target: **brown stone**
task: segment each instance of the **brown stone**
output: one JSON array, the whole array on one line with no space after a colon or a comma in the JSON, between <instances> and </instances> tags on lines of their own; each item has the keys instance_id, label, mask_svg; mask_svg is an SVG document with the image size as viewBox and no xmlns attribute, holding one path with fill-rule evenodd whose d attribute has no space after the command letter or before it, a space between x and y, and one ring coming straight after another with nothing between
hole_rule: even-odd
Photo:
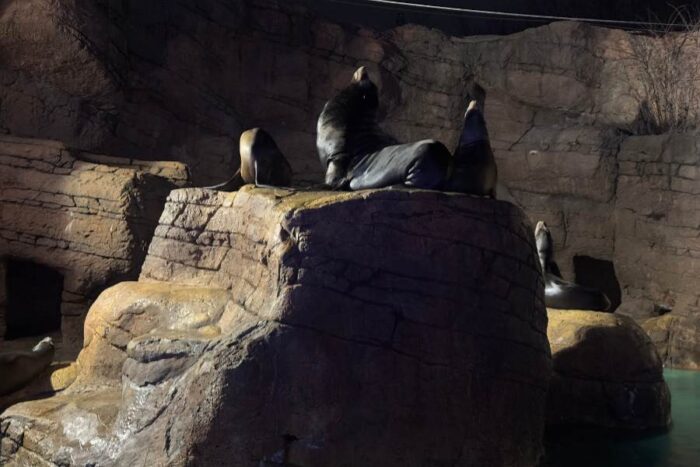
<instances>
[{"instance_id":1,"label":"brown stone","mask_svg":"<svg viewBox=\"0 0 700 467\"><path fill-rule=\"evenodd\" d=\"M60 298L63 336L60 343L64 349L73 349L72 359L82 346L82 322L91 302L105 288L121 280L137 277L154 229L168 193L171 189L188 183L187 167L175 162L152 162L88 155L84 161L80 151L72 150L60 142L18 138L2 135L0 139L0 262L4 271L6 258L29 261L52 268L63 276L63 290ZM0 296L0 340L4 337L4 298ZM1 281L3 290L5 285L4 274Z\"/></svg>"},{"instance_id":2,"label":"brown stone","mask_svg":"<svg viewBox=\"0 0 700 467\"><path fill-rule=\"evenodd\" d=\"M663 379L663 369L662 362L653 344L641 328L631 318L621 315L578 310L561 310L547 309L549 322L547 332L551 346L553 363L553 375L549 392L547 415L548 425L591 425L604 428L630 430L641 430L667 428L671 423L669 390Z\"/></svg>"},{"instance_id":3,"label":"brown stone","mask_svg":"<svg viewBox=\"0 0 700 467\"><path fill-rule=\"evenodd\" d=\"M85 325L86 344L78 360L78 377L72 386L52 398L13 405L1 415L5 461L35 458L45 462L174 465L353 465L420 466L431 464L498 466L535 466L541 455L550 360L540 274L535 255L532 228L520 210L506 202L429 191L387 190L341 193L244 188L235 193L220 193L197 189L172 191L138 282L122 283L105 291L93 305Z\"/></svg>"},{"instance_id":4,"label":"brown stone","mask_svg":"<svg viewBox=\"0 0 700 467\"><path fill-rule=\"evenodd\" d=\"M665 366L696 370L700 370L700 324L697 311L689 316L685 316L669 313L659 317L650 318L642 322L642 326L656 346Z\"/></svg>"}]
</instances>

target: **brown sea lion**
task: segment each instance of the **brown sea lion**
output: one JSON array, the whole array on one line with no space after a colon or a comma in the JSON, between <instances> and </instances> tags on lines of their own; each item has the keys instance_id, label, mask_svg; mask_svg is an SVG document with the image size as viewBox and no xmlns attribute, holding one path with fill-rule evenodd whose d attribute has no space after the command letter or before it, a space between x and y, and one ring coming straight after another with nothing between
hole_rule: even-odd
<instances>
[{"instance_id":1,"label":"brown sea lion","mask_svg":"<svg viewBox=\"0 0 700 467\"><path fill-rule=\"evenodd\" d=\"M496 198L497 169L484 118L476 100L471 100L464 115L463 127L458 144L453 154L451 172L449 179L445 187L445 191L452 191Z\"/></svg>"},{"instance_id":2,"label":"brown sea lion","mask_svg":"<svg viewBox=\"0 0 700 467\"><path fill-rule=\"evenodd\" d=\"M443 144L435 140L424 140L402 145L393 137L382 130L377 123L377 113L379 102L377 86L373 83L365 67L360 67L355 71L349 84L325 104L317 123L317 148L320 161L326 171L325 182L330 188L355 190L402 185L419 188L440 189L445 182L450 159L450 154Z\"/></svg>"},{"instance_id":3,"label":"brown sea lion","mask_svg":"<svg viewBox=\"0 0 700 467\"><path fill-rule=\"evenodd\" d=\"M535 233L536 244L541 268L544 276L545 288L545 305L550 308L602 311L610 310L611 303L607 296L599 290L583 286L567 281L560 277L559 269L554 260L553 241L549 230L543 221L539 221L536 226Z\"/></svg>"},{"instance_id":4,"label":"brown sea lion","mask_svg":"<svg viewBox=\"0 0 700 467\"><path fill-rule=\"evenodd\" d=\"M271 136L261 128L254 128L244 131L241 135L239 143L240 167L231 179L221 184L209 187L208 188L224 191L234 191L246 184L254 184L258 186L290 186L292 177L292 170L290 165Z\"/></svg>"},{"instance_id":5,"label":"brown sea lion","mask_svg":"<svg viewBox=\"0 0 700 467\"><path fill-rule=\"evenodd\" d=\"M30 382L49 366L53 360L55 352L55 347L51 337L46 337L33 347L31 351L16 351L0 353L0 395L4 395L9 394L21 388Z\"/></svg>"}]
</instances>

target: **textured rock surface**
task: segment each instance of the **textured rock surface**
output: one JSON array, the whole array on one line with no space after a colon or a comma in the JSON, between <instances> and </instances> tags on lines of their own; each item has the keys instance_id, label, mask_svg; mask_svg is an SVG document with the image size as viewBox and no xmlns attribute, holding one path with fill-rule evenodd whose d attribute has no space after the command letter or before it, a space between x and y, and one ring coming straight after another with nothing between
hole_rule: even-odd
<instances>
[{"instance_id":1,"label":"textured rock surface","mask_svg":"<svg viewBox=\"0 0 700 467\"><path fill-rule=\"evenodd\" d=\"M465 101L467 82L474 77L487 91L486 114L501 178L532 220L543 220L554 229L560 266L564 275L582 284L601 276L601 268L609 268L606 294L623 299L620 311L645 319L661 308L671 308L678 317L698 314L698 186L697 135L626 137L637 125L641 103L632 84L639 81L630 47L640 36L576 23L556 23L508 36L457 38L420 27L406 26L381 32L333 24L310 15L301 2L200 0L194 8L189 3L155 0L150 2L10 0L0 12L0 43L4 67L0 67L0 128L13 134L59 139L82 149L149 159L176 159L189 163L196 183L223 181L237 165L237 139L242 129L258 126L268 129L288 156L298 178L321 180L322 172L315 155L315 120L325 100L345 83L357 65L366 65L382 90L384 126L402 141L436 137L450 146L455 145ZM583 255L606 263L597 263L592 270L576 266L575 260Z\"/></svg>"},{"instance_id":2,"label":"textured rock surface","mask_svg":"<svg viewBox=\"0 0 700 467\"><path fill-rule=\"evenodd\" d=\"M700 370L700 319L699 315L683 316L676 316L672 313L658 317L650 318L643 322L642 326L656 346L665 365L678 368L686 368L696 370Z\"/></svg>"},{"instance_id":3,"label":"textured rock surface","mask_svg":"<svg viewBox=\"0 0 700 467\"><path fill-rule=\"evenodd\" d=\"M2 414L3 452L9 463L30 459L54 462L138 464L171 465L251 465L348 466L352 465L415 466L433 465L534 466L540 455L550 363L541 277L535 260L532 230L521 211L506 202L423 191L375 191L342 194L245 188L234 194L193 189L172 191L137 283L122 283L104 292L93 305L85 324L86 344L78 359L79 379L56 397L14 405Z\"/></svg>"},{"instance_id":4,"label":"textured rock surface","mask_svg":"<svg viewBox=\"0 0 700 467\"><path fill-rule=\"evenodd\" d=\"M548 425L568 424L577 425L585 424L608 428L638 430L665 428L670 425L670 394L662 374L662 362L654 346L642 329L630 318L625 316L576 310L561 310L547 309L549 322L547 332L552 350L553 372L547 411Z\"/></svg>"},{"instance_id":5,"label":"textured rock surface","mask_svg":"<svg viewBox=\"0 0 700 467\"><path fill-rule=\"evenodd\" d=\"M82 344L83 320L91 302L106 287L122 280L137 277L166 196L172 188L184 185L187 181L186 167L176 162L144 162L81 153L56 142L0 136L0 264L6 258L29 260L58 270L63 276L63 292L61 305L63 346L73 348L76 355ZM0 322L4 326L4 299L0 296Z\"/></svg>"}]
</instances>

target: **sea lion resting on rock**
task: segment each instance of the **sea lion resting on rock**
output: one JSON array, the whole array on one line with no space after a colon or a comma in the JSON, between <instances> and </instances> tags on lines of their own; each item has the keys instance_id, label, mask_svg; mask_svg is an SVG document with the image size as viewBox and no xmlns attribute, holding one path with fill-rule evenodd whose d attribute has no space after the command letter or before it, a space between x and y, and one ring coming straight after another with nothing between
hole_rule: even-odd
<instances>
[{"instance_id":1,"label":"sea lion resting on rock","mask_svg":"<svg viewBox=\"0 0 700 467\"><path fill-rule=\"evenodd\" d=\"M321 163L326 170L325 183L334 189L358 190L399 185L429 189L441 189L445 183L450 160L449 150L439 141L429 139L407 144L399 144L397 140L383 131L377 124L378 92L376 85L371 81L364 66L356 70L349 85L325 104L317 123L317 147Z\"/></svg>"},{"instance_id":2,"label":"sea lion resting on rock","mask_svg":"<svg viewBox=\"0 0 700 467\"><path fill-rule=\"evenodd\" d=\"M472 100L469 104L464 117L463 127L458 144L453 154L451 174L444 190L486 196L496 198L497 168L491 147L485 121L476 100Z\"/></svg>"},{"instance_id":3,"label":"sea lion resting on rock","mask_svg":"<svg viewBox=\"0 0 700 467\"><path fill-rule=\"evenodd\" d=\"M549 230L543 221L539 221L536 226L535 235L538 255L545 282L545 305L550 308L602 311L609 311L611 303L604 293L596 289L582 286L562 279L559 274L559 270L554 260L553 243Z\"/></svg>"},{"instance_id":4,"label":"sea lion resting on rock","mask_svg":"<svg viewBox=\"0 0 700 467\"><path fill-rule=\"evenodd\" d=\"M4 395L9 394L21 388L30 382L52 363L55 352L55 348L51 337L46 337L33 347L31 351L19 351L0 353L0 395Z\"/></svg>"},{"instance_id":5,"label":"sea lion resting on rock","mask_svg":"<svg viewBox=\"0 0 700 467\"><path fill-rule=\"evenodd\" d=\"M258 186L287 186L291 185L292 170L290 165L271 136L265 131L259 128L254 128L244 131L241 135L239 143L240 167L233 177L224 183L206 188L224 191L234 191L246 184L254 184Z\"/></svg>"}]
</instances>

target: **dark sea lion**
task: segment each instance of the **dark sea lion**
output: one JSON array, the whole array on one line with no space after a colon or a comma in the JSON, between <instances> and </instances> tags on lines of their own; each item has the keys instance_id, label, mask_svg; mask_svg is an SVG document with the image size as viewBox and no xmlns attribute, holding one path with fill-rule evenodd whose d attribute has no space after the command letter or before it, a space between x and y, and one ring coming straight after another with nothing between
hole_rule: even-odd
<instances>
[{"instance_id":1,"label":"dark sea lion","mask_svg":"<svg viewBox=\"0 0 700 467\"><path fill-rule=\"evenodd\" d=\"M565 280L561 278L558 267L554 259L553 243L550 231L542 220L536 224L535 236L540 265L543 272L545 285L545 304L548 308L605 311L610 309L611 303L607 296L599 290L579 285Z\"/></svg>"},{"instance_id":2,"label":"dark sea lion","mask_svg":"<svg viewBox=\"0 0 700 467\"><path fill-rule=\"evenodd\" d=\"M476 100L471 100L464 116L463 127L458 143L453 155L451 173L444 190L492 197L496 198L497 169L484 118Z\"/></svg>"},{"instance_id":3,"label":"dark sea lion","mask_svg":"<svg viewBox=\"0 0 700 467\"><path fill-rule=\"evenodd\" d=\"M399 144L396 139L382 130L377 123L377 113L379 102L377 87L371 80L365 67L360 67L355 72L349 85L326 103L317 121L317 149L321 163L326 170L325 183L332 188L356 190L401 185L431 189L443 188L450 158L449 152L442 143L435 140L424 140L407 144Z\"/></svg>"},{"instance_id":4,"label":"dark sea lion","mask_svg":"<svg viewBox=\"0 0 700 467\"><path fill-rule=\"evenodd\" d=\"M55 347L51 338L46 337L33 347L31 351L17 351L0 353L0 395L4 395L9 394L21 388L30 382L49 366L53 360L55 352Z\"/></svg>"},{"instance_id":5,"label":"dark sea lion","mask_svg":"<svg viewBox=\"0 0 700 467\"><path fill-rule=\"evenodd\" d=\"M265 131L259 128L255 128L244 131L241 135L239 143L240 167L231 179L221 184L207 188L223 191L234 191L246 184L254 184L258 186L291 186L292 170L290 165L271 136Z\"/></svg>"}]
</instances>

